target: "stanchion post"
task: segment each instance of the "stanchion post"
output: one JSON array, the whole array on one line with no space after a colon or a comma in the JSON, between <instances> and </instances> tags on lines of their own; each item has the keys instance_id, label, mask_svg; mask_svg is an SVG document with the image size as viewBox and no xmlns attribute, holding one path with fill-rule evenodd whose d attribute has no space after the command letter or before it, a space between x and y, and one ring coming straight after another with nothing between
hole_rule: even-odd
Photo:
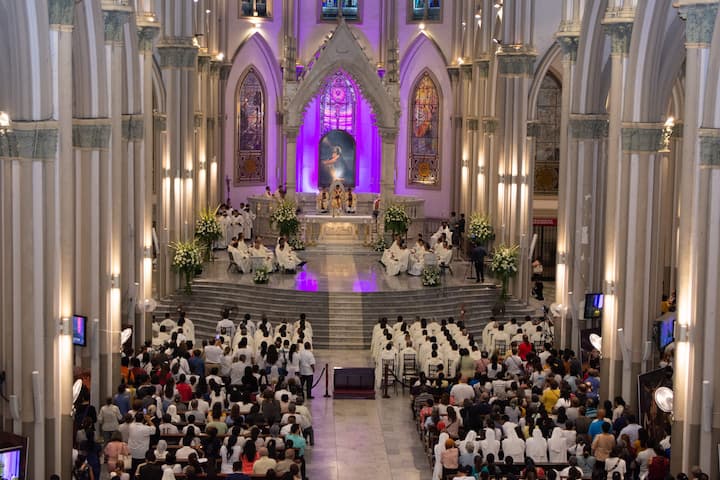
<instances>
[{"instance_id":1,"label":"stanchion post","mask_svg":"<svg viewBox=\"0 0 720 480\"><path fill-rule=\"evenodd\" d=\"M329 367L327 363L326 362L325 369L325 391L324 398L330 398L329 391Z\"/></svg>"},{"instance_id":2,"label":"stanchion post","mask_svg":"<svg viewBox=\"0 0 720 480\"><path fill-rule=\"evenodd\" d=\"M383 394L383 398L390 398L390 397L388 393L388 366L386 363L384 366L384 381Z\"/></svg>"}]
</instances>

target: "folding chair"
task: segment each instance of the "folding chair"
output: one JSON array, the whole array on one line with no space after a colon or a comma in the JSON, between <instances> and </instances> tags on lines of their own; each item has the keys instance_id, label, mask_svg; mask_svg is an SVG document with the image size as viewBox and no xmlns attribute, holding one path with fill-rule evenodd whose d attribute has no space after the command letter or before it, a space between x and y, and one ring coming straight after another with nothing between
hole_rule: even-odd
<instances>
[{"instance_id":1,"label":"folding chair","mask_svg":"<svg viewBox=\"0 0 720 480\"><path fill-rule=\"evenodd\" d=\"M404 393L405 382L406 383L418 376L416 361L416 355L411 353L409 354L403 354L402 364L403 366L402 383L403 381L402 387Z\"/></svg>"}]
</instances>

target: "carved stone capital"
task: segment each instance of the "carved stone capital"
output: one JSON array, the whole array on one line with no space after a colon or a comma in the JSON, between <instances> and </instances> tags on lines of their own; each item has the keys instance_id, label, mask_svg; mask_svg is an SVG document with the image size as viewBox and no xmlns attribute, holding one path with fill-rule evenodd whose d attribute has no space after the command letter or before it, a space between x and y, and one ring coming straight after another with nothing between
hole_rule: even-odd
<instances>
[{"instance_id":1,"label":"carved stone capital","mask_svg":"<svg viewBox=\"0 0 720 480\"><path fill-rule=\"evenodd\" d=\"M73 147L84 149L105 149L109 148L111 131L111 126L108 118L95 118L93 119L75 119L73 125L72 133Z\"/></svg>"},{"instance_id":2,"label":"carved stone capital","mask_svg":"<svg viewBox=\"0 0 720 480\"><path fill-rule=\"evenodd\" d=\"M700 137L700 166L707 168L720 168L720 129L701 129L699 133Z\"/></svg>"},{"instance_id":3,"label":"carved stone capital","mask_svg":"<svg viewBox=\"0 0 720 480\"><path fill-rule=\"evenodd\" d=\"M611 38L611 53L615 55L627 55L629 52L630 43L632 34L633 23L629 22L609 22L604 24L606 32Z\"/></svg>"},{"instance_id":4,"label":"carved stone capital","mask_svg":"<svg viewBox=\"0 0 720 480\"><path fill-rule=\"evenodd\" d=\"M638 152L642 153L657 152L663 147L663 127L661 124L649 123L634 123L625 125L621 128L622 146L623 152L629 153Z\"/></svg>"},{"instance_id":5,"label":"carved stone capital","mask_svg":"<svg viewBox=\"0 0 720 480\"><path fill-rule=\"evenodd\" d=\"M484 133L491 135L495 133L497 129L498 125L498 119L494 117L482 117L482 129Z\"/></svg>"},{"instance_id":6,"label":"carved stone capital","mask_svg":"<svg viewBox=\"0 0 720 480\"><path fill-rule=\"evenodd\" d=\"M284 127L283 125L283 132L286 137L288 141L296 141L297 136L299 132L299 128L300 127L296 126L285 125Z\"/></svg>"},{"instance_id":7,"label":"carved stone capital","mask_svg":"<svg viewBox=\"0 0 720 480\"><path fill-rule=\"evenodd\" d=\"M579 36L575 35L558 35L556 36L556 40L562 49L564 54L566 58L572 62L575 62L577 59L577 52L578 46Z\"/></svg>"},{"instance_id":8,"label":"carved stone capital","mask_svg":"<svg viewBox=\"0 0 720 480\"><path fill-rule=\"evenodd\" d=\"M704 4L684 5L679 8L680 16L686 20L686 45L702 45L706 46L710 44L714 33L714 25L718 10L718 3Z\"/></svg>"},{"instance_id":9,"label":"carved stone capital","mask_svg":"<svg viewBox=\"0 0 720 480\"><path fill-rule=\"evenodd\" d=\"M473 132L479 130L480 124L478 119L473 117L471 117L467 119L467 130Z\"/></svg>"},{"instance_id":10,"label":"carved stone capital","mask_svg":"<svg viewBox=\"0 0 720 480\"><path fill-rule=\"evenodd\" d=\"M11 130L4 133L0 134L0 158L15 159L38 160L50 160L55 158L58 150L58 130L55 122L13 122Z\"/></svg>"},{"instance_id":11,"label":"carved stone capital","mask_svg":"<svg viewBox=\"0 0 720 480\"><path fill-rule=\"evenodd\" d=\"M164 37L158 42L157 47L161 68L195 68L198 54L198 49L193 45L192 38L188 37Z\"/></svg>"},{"instance_id":12,"label":"carved stone capital","mask_svg":"<svg viewBox=\"0 0 720 480\"><path fill-rule=\"evenodd\" d=\"M123 42L123 25L128 22L130 17L130 13L122 10L103 10L104 26L104 37L106 42Z\"/></svg>"},{"instance_id":13,"label":"carved stone capital","mask_svg":"<svg viewBox=\"0 0 720 480\"><path fill-rule=\"evenodd\" d=\"M396 141L398 133L398 129L396 128L378 127L378 130L382 138L384 143L392 143Z\"/></svg>"},{"instance_id":14,"label":"carved stone capital","mask_svg":"<svg viewBox=\"0 0 720 480\"><path fill-rule=\"evenodd\" d=\"M536 55L531 53L517 53L510 51L503 51L497 53L498 63L498 71L500 76L510 77L523 76L532 76L534 72L534 64L536 59Z\"/></svg>"},{"instance_id":15,"label":"carved stone capital","mask_svg":"<svg viewBox=\"0 0 720 480\"><path fill-rule=\"evenodd\" d=\"M539 122L535 121L530 121L528 122L527 123L527 131L526 136L530 138L535 138L540 136L541 134L541 126Z\"/></svg>"},{"instance_id":16,"label":"carved stone capital","mask_svg":"<svg viewBox=\"0 0 720 480\"><path fill-rule=\"evenodd\" d=\"M569 129L571 137L577 139L593 139L604 138L608 136L608 123L607 116L603 115L571 115L569 121Z\"/></svg>"},{"instance_id":17,"label":"carved stone capital","mask_svg":"<svg viewBox=\"0 0 720 480\"><path fill-rule=\"evenodd\" d=\"M203 124L204 116L203 112L195 112L194 115L194 127L197 128L201 128Z\"/></svg>"},{"instance_id":18,"label":"carved stone capital","mask_svg":"<svg viewBox=\"0 0 720 480\"><path fill-rule=\"evenodd\" d=\"M49 25L74 25L74 14L75 0L48 0Z\"/></svg>"},{"instance_id":19,"label":"carved stone capital","mask_svg":"<svg viewBox=\"0 0 720 480\"><path fill-rule=\"evenodd\" d=\"M164 114L158 113L154 113L153 117L154 121L154 128L159 131L166 131L167 129L167 116Z\"/></svg>"},{"instance_id":20,"label":"carved stone capital","mask_svg":"<svg viewBox=\"0 0 720 480\"><path fill-rule=\"evenodd\" d=\"M156 38L160 30L159 26L149 26L145 25L147 26L142 26L137 29L138 45L139 50L146 53L152 51L154 39Z\"/></svg>"},{"instance_id":21,"label":"carved stone capital","mask_svg":"<svg viewBox=\"0 0 720 480\"><path fill-rule=\"evenodd\" d=\"M490 62L486 59L481 59L483 60L476 60L475 63L476 67L477 65L478 76L481 78L487 78L489 75L489 66Z\"/></svg>"},{"instance_id":22,"label":"carved stone capital","mask_svg":"<svg viewBox=\"0 0 720 480\"><path fill-rule=\"evenodd\" d=\"M123 115L122 126L122 138L131 141L138 141L144 139L144 121L142 115Z\"/></svg>"}]
</instances>

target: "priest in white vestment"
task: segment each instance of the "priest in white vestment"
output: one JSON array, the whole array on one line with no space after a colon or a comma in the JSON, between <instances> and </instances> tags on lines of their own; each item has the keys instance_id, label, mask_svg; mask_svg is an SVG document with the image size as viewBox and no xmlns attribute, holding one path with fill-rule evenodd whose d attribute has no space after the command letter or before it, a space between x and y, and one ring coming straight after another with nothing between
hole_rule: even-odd
<instances>
[{"instance_id":1,"label":"priest in white vestment","mask_svg":"<svg viewBox=\"0 0 720 480\"><path fill-rule=\"evenodd\" d=\"M269 272L273 271L275 266L275 258L273 252L264 245L261 237L256 237L253 245L249 248L249 252L254 262L258 262L264 268Z\"/></svg>"},{"instance_id":2,"label":"priest in white vestment","mask_svg":"<svg viewBox=\"0 0 720 480\"><path fill-rule=\"evenodd\" d=\"M400 248L387 259L386 268L387 274L393 276L398 275L402 272L406 272L408 270L409 256L410 252L407 247L404 241L400 240Z\"/></svg>"},{"instance_id":3,"label":"priest in white vestment","mask_svg":"<svg viewBox=\"0 0 720 480\"><path fill-rule=\"evenodd\" d=\"M287 271L294 271L305 263L299 259L297 255L286 241L284 237L279 237L275 252L277 262L280 268Z\"/></svg>"},{"instance_id":4,"label":"priest in white vestment","mask_svg":"<svg viewBox=\"0 0 720 480\"><path fill-rule=\"evenodd\" d=\"M437 243L435 246L434 251L437 257L439 264L450 265L452 258L453 252L452 247L447 240Z\"/></svg>"},{"instance_id":5,"label":"priest in white vestment","mask_svg":"<svg viewBox=\"0 0 720 480\"><path fill-rule=\"evenodd\" d=\"M394 347L392 341L389 341L381 352L376 362L375 375L375 388L379 389L384 378L384 368L383 366L387 361L389 370L388 375L388 383L394 382L393 374L398 375L397 368L398 362L397 355L397 351Z\"/></svg>"},{"instance_id":6,"label":"priest in white vestment","mask_svg":"<svg viewBox=\"0 0 720 480\"><path fill-rule=\"evenodd\" d=\"M427 244L423 243L422 247L419 247L412 250L409 256L408 270L408 274L417 276L421 275L423 270L425 266L425 254L430 251Z\"/></svg>"},{"instance_id":7,"label":"priest in white vestment","mask_svg":"<svg viewBox=\"0 0 720 480\"><path fill-rule=\"evenodd\" d=\"M399 246L401 239L400 235L396 235L393 240L393 242L390 247L385 249L381 258L380 262L387 267L390 258L399 251Z\"/></svg>"},{"instance_id":8,"label":"priest in white vestment","mask_svg":"<svg viewBox=\"0 0 720 480\"><path fill-rule=\"evenodd\" d=\"M228 230L228 235L230 239L235 238L239 238L239 234L243 231L243 218L238 210L233 210L232 217L231 215Z\"/></svg>"},{"instance_id":9,"label":"priest in white vestment","mask_svg":"<svg viewBox=\"0 0 720 480\"><path fill-rule=\"evenodd\" d=\"M228 248L234 262L242 273L247 273L251 271L252 266L251 259L251 255L248 248L243 239L244 235L240 232L240 238L232 241Z\"/></svg>"},{"instance_id":10,"label":"priest in white vestment","mask_svg":"<svg viewBox=\"0 0 720 480\"><path fill-rule=\"evenodd\" d=\"M221 236L215 242L215 248L220 249L225 249L228 245L228 241L225 217L224 212L218 210L215 217L217 223L220 228Z\"/></svg>"},{"instance_id":11,"label":"priest in white vestment","mask_svg":"<svg viewBox=\"0 0 720 480\"><path fill-rule=\"evenodd\" d=\"M252 238L252 233L254 222L256 218L256 214L251 211L249 204L246 204L242 210L241 208L241 215L243 219L243 232L244 238L248 239Z\"/></svg>"},{"instance_id":12,"label":"priest in white vestment","mask_svg":"<svg viewBox=\"0 0 720 480\"><path fill-rule=\"evenodd\" d=\"M443 221L441 225L437 231L431 236L430 243L430 247L434 247L436 243L440 241L443 232L447 241L451 244L452 242L452 233L448 225L448 221Z\"/></svg>"}]
</instances>

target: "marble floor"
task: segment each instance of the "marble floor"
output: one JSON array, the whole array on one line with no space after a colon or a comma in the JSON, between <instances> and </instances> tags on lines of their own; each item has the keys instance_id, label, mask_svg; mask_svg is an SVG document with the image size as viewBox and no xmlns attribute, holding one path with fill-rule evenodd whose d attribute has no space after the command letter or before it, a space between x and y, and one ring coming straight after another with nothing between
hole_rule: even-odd
<instances>
[{"instance_id":1,"label":"marble floor","mask_svg":"<svg viewBox=\"0 0 720 480\"><path fill-rule=\"evenodd\" d=\"M314 398L310 403L315 433L315 445L307 450L307 475L310 480L431 480L432 471L414 426L409 407L410 397L408 391L398 388L397 393L390 389L390 399L383 399L379 394L375 400L336 400L324 397L324 378L313 390ZM335 366L354 367L372 366L369 352L358 351L319 350L314 353L319 366L328 363L330 373ZM329 385L333 386L331 374Z\"/></svg>"},{"instance_id":2,"label":"marble floor","mask_svg":"<svg viewBox=\"0 0 720 480\"><path fill-rule=\"evenodd\" d=\"M420 276L411 276L405 273L395 276L387 275L384 267L379 261L381 254L374 252L369 248L360 246L336 246L332 247L312 247L298 253L299 257L307 262L296 274L273 273L271 279L272 288L305 291L345 292L357 292L366 293L371 292L417 290L424 289ZM226 251L215 251L216 260L206 265L200 278L239 284L252 284L252 274L239 274L234 271L228 272L229 259ZM475 279L468 279L472 274L469 261L455 259L451 265L453 272L444 274L442 280L445 286L455 286L474 283ZM485 277L486 283L493 280L487 271Z\"/></svg>"}]
</instances>

